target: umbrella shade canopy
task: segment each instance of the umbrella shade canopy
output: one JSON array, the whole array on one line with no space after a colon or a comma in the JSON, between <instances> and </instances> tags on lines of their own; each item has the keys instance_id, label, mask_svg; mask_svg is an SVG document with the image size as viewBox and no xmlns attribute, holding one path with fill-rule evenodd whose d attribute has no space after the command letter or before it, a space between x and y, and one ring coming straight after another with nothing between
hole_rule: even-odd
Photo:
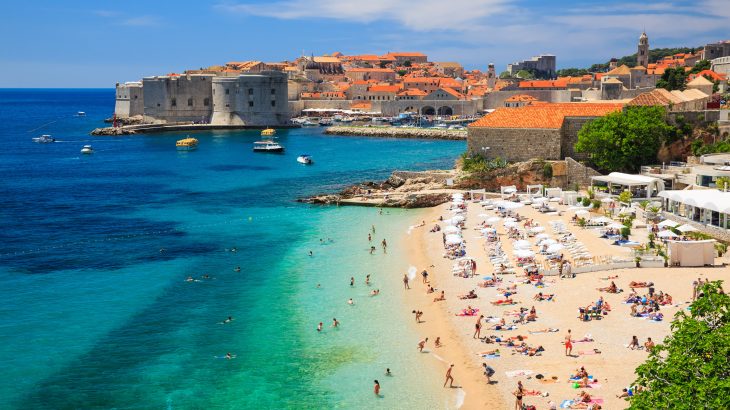
<instances>
[{"instance_id":1,"label":"umbrella shade canopy","mask_svg":"<svg viewBox=\"0 0 730 410\"><path fill-rule=\"evenodd\" d=\"M520 258L530 258L535 256L535 253L532 251L524 249L518 249L513 252L514 256Z\"/></svg>"},{"instance_id":2,"label":"umbrella shade canopy","mask_svg":"<svg viewBox=\"0 0 730 410\"><path fill-rule=\"evenodd\" d=\"M541 203L546 202L550 199L542 197L536 197L538 198L533 198L532 201L534 203Z\"/></svg>"},{"instance_id":3,"label":"umbrella shade canopy","mask_svg":"<svg viewBox=\"0 0 730 410\"><path fill-rule=\"evenodd\" d=\"M552 239L546 239L539 242L539 245L542 246L544 245L551 246L558 243L556 240Z\"/></svg>"},{"instance_id":4,"label":"umbrella shade canopy","mask_svg":"<svg viewBox=\"0 0 730 410\"><path fill-rule=\"evenodd\" d=\"M510 210L520 208L524 206L524 205L525 204L508 201L498 201L493 204L499 208L502 208Z\"/></svg>"},{"instance_id":5,"label":"umbrella shade canopy","mask_svg":"<svg viewBox=\"0 0 730 410\"><path fill-rule=\"evenodd\" d=\"M452 219L447 219L443 220L443 223L447 225L456 225L457 221L455 221Z\"/></svg>"},{"instance_id":6,"label":"umbrella shade canopy","mask_svg":"<svg viewBox=\"0 0 730 410\"><path fill-rule=\"evenodd\" d=\"M614 199L609 197L607 197L602 199L601 198L601 202L606 203L614 202Z\"/></svg>"},{"instance_id":7,"label":"umbrella shade canopy","mask_svg":"<svg viewBox=\"0 0 730 410\"><path fill-rule=\"evenodd\" d=\"M519 240L515 242L514 242L513 246L517 249L526 249L531 247L531 245L529 241L525 240Z\"/></svg>"},{"instance_id":8,"label":"umbrella shade canopy","mask_svg":"<svg viewBox=\"0 0 730 410\"><path fill-rule=\"evenodd\" d=\"M503 223L504 227L511 228L515 228L519 226L516 222L512 222L508 221Z\"/></svg>"},{"instance_id":9,"label":"umbrella shade canopy","mask_svg":"<svg viewBox=\"0 0 730 410\"><path fill-rule=\"evenodd\" d=\"M463 241L462 237L458 235L452 234L448 235L447 235L445 239L445 243L448 245L452 245L461 244Z\"/></svg>"},{"instance_id":10,"label":"umbrella shade canopy","mask_svg":"<svg viewBox=\"0 0 730 410\"><path fill-rule=\"evenodd\" d=\"M461 231L458 227L454 226L447 226L447 227L443 229L444 233L450 234L453 233L457 233Z\"/></svg>"},{"instance_id":11,"label":"umbrella shade canopy","mask_svg":"<svg viewBox=\"0 0 730 410\"><path fill-rule=\"evenodd\" d=\"M596 218L591 219L592 222L597 223L610 223L614 221L612 219L605 216L601 216Z\"/></svg>"},{"instance_id":12,"label":"umbrella shade canopy","mask_svg":"<svg viewBox=\"0 0 730 410\"><path fill-rule=\"evenodd\" d=\"M562 244L557 243L555 244L549 245L546 251L549 253L555 253L560 251L565 248L564 247Z\"/></svg>"},{"instance_id":13,"label":"umbrella shade canopy","mask_svg":"<svg viewBox=\"0 0 730 410\"><path fill-rule=\"evenodd\" d=\"M535 238L540 241L546 239L550 237L550 235L545 233L541 233L537 235L536 234Z\"/></svg>"},{"instance_id":14,"label":"umbrella shade canopy","mask_svg":"<svg viewBox=\"0 0 730 410\"><path fill-rule=\"evenodd\" d=\"M452 196L453 199L462 198L464 197L464 194L460 193L456 193L452 194Z\"/></svg>"},{"instance_id":15,"label":"umbrella shade canopy","mask_svg":"<svg viewBox=\"0 0 730 410\"><path fill-rule=\"evenodd\" d=\"M492 234L496 233L496 229L492 228L486 228L481 230L481 232L484 234Z\"/></svg>"},{"instance_id":16,"label":"umbrella shade canopy","mask_svg":"<svg viewBox=\"0 0 730 410\"><path fill-rule=\"evenodd\" d=\"M610 224L606 227L613 229L621 229L625 226L619 223L613 223L611 224Z\"/></svg>"},{"instance_id":17,"label":"umbrella shade canopy","mask_svg":"<svg viewBox=\"0 0 730 410\"><path fill-rule=\"evenodd\" d=\"M534 227L530 228L530 231L536 233L545 231L545 228L541 226L536 226L538 227Z\"/></svg>"},{"instance_id":18,"label":"umbrella shade canopy","mask_svg":"<svg viewBox=\"0 0 730 410\"><path fill-rule=\"evenodd\" d=\"M679 225L678 223L670 220L665 220L661 222L656 226L663 227L675 227Z\"/></svg>"},{"instance_id":19,"label":"umbrella shade canopy","mask_svg":"<svg viewBox=\"0 0 730 410\"><path fill-rule=\"evenodd\" d=\"M490 217L485 221L488 223L496 223L500 221L500 218L495 216L491 217Z\"/></svg>"},{"instance_id":20,"label":"umbrella shade canopy","mask_svg":"<svg viewBox=\"0 0 730 410\"><path fill-rule=\"evenodd\" d=\"M679 235L677 235L673 232L669 230L663 230L665 231L661 231L655 235L658 237L661 238L675 238Z\"/></svg>"},{"instance_id":21,"label":"umbrella shade canopy","mask_svg":"<svg viewBox=\"0 0 730 410\"><path fill-rule=\"evenodd\" d=\"M503 192L506 193L513 193L517 192L517 189L512 187L507 187L509 188L505 188Z\"/></svg>"},{"instance_id":22,"label":"umbrella shade canopy","mask_svg":"<svg viewBox=\"0 0 730 410\"><path fill-rule=\"evenodd\" d=\"M580 216L581 215L588 215L589 213L589 211L582 209L575 211L575 214Z\"/></svg>"},{"instance_id":23,"label":"umbrella shade canopy","mask_svg":"<svg viewBox=\"0 0 730 410\"><path fill-rule=\"evenodd\" d=\"M457 222L455 223L461 222L465 220L465 217L461 215L456 215L452 217L451 220Z\"/></svg>"},{"instance_id":24,"label":"umbrella shade canopy","mask_svg":"<svg viewBox=\"0 0 730 410\"><path fill-rule=\"evenodd\" d=\"M687 224L684 224L676 228L683 233L688 232L693 232L698 230L696 228L692 226Z\"/></svg>"},{"instance_id":25,"label":"umbrella shade canopy","mask_svg":"<svg viewBox=\"0 0 730 410\"><path fill-rule=\"evenodd\" d=\"M512 217L508 217L504 219L504 222L516 222L518 221L514 218Z\"/></svg>"}]
</instances>

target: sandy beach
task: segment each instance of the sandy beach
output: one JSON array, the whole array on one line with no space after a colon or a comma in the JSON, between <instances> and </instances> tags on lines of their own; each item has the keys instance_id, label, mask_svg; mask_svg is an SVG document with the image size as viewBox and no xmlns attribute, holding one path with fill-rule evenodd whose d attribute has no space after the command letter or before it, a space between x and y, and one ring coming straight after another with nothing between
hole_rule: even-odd
<instances>
[{"instance_id":1,"label":"sandy beach","mask_svg":"<svg viewBox=\"0 0 730 410\"><path fill-rule=\"evenodd\" d=\"M468 202L465 226L462 234L466 244L467 256L476 259L478 266L477 274L471 279L452 275L453 260L445 258L441 232L429 232L441 216L449 218L449 203L428 210L425 226L414 229L409 245L409 260L419 271L406 294L407 307L423 311L423 323L416 325L421 335L430 338L426 350L437 360L441 360L444 374L451 363L455 364L454 372L455 384L463 390L464 398L462 408L513 408L515 400L514 393L518 381L522 382L526 391L535 391L537 395L527 395L522 401L543 410L575 398L582 391L586 391L606 409L626 409L628 402L616 397L635 379L633 370L648 357L644 350L632 350L627 347L633 336L637 336L641 345L650 337L658 343L670 333L671 320L678 310L687 308L692 296L692 282L698 278L721 279L727 275L727 269L719 266L712 268L626 268L577 274L573 279L560 279L556 276L545 277L545 288L537 288L532 284L524 284L525 278L517 267L517 274L499 275L503 280L499 287L516 284L516 293L512 297L516 304L509 306L493 306L490 301L504 298L495 287L484 288L477 285L483 277L494 273L484 246L486 241L476 226L485 220L480 214L494 215L494 211L485 211L478 203ZM486 317L503 318L510 324L516 316L510 313L522 307L529 309L534 306L537 312L537 321L517 325L515 330L497 331L490 329L495 323L484 323L481 336L497 335L503 338L523 335L528 346L545 348L541 355L529 356L517 353L510 348L472 338L477 317L455 316L468 306L479 309ZM563 215L545 215L527 205L515 211L546 228L545 232L551 235L550 221L561 220L593 256L632 257L628 249L612 245L594 229L577 227L570 223L571 214L564 205L556 205ZM652 281L656 292L669 293L673 298L672 305L661 306L664 321L654 321L630 316L630 305L623 302L630 292L629 281ZM578 309L596 301L601 295L612 310L600 320L582 321L578 319ZM596 382L589 388L575 388L569 379L583 365ZM572 356L567 356L563 344L569 328L574 341L586 337L593 342L573 342ZM507 254L511 255L512 247L502 224L497 223L498 235ZM482 368L482 362L496 369L492 385L487 384ZM612 280L625 291L617 294L601 292L596 288L608 286ZM437 291L428 295L420 273L423 269L428 270L430 283ZM632 239L646 243L646 228L633 228ZM537 301L532 298L539 292L556 295L553 301ZM500 349L500 357L484 359L477 353ZM475 289L478 299L462 300L457 296ZM433 301L443 289L446 301ZM435 349L433 342L439 336L443 346ZM546 328L559 329L554 332L533 333ZM648 293L648 288L638 288L637 293L641 295ZM729 260L725 257L715 261L718 265ZM619 276L610 280L604 279L610 276Z\"/></svg>"}]
</instances>

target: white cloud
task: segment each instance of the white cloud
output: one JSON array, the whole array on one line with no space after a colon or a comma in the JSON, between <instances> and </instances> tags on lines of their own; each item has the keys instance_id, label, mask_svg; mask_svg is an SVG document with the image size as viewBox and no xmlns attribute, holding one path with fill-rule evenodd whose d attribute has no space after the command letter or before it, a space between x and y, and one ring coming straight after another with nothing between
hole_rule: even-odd
<instances>
[{"instance_id":1,"label":"white cloud","mask_svg":"<svg viewBox=\"0 0 730 410\"><path fill-rule=\"evenodd\" d=\"M447 4L441 0L365 0L281 0L266 4L221 4L215 7L225 11L283 19L321 18L368 23L378 21L390 21L398 23L413 31L438 31L442 30L467 31L471 25L478 24L486 18L505 12L510 9L509 0L450 0Z\"/></svg>"}]
</instances>

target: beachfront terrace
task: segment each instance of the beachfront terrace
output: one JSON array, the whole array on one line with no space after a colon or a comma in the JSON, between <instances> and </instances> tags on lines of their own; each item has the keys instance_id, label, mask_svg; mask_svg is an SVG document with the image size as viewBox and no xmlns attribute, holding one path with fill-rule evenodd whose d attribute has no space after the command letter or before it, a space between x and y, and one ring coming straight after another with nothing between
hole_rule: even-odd
<instances>
[{"instance_id":1,"label":"beachfront terrace","mask_svg":"<svg viewBox=\"0 0 730 410\"><path fill-rule=\"evenodd\" d=\"M636 175L613 172L608 175L591 177L591 187L599 198L608 197L614 197L619 195L625 191L629 191L632 195L632 200L642 200L656 198L659 192L663 191L665 187L664 181L660 178L650 177L642 175Z\"/></svg>"},{"instance_id":2,"label":"beachfront terrace","mask_svg":"<svg viewBox=\"0 0 730 410\"><path fill-rule=\"evenodd\" d=\"M696 190L664 191L659 194L663 201L664 214L670 219L691 223L700 229L726 240L730 240L730 192L725 192L714 189L694 189Z\"/></svg>"}]
</instances>

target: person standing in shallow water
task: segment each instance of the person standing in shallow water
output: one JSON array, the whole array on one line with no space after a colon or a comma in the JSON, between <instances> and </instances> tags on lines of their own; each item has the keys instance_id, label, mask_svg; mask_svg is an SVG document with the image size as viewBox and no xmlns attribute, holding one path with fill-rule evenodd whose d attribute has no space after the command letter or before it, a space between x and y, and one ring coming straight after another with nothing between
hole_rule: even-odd
<instances>
[{"instance_id":1,"label":"person standing in shallow water","mask_svg":"<svg viewBox=\"0 0 730 410\"><path fill-rule=\"evenodd\" d=\"M452 373L452 369L453 371L454 364L451 364L446 373L446 378L443 386L446 387L447 382L449 383L449 387L453 388L453 383L454 379Z\"/></svg>"},{"instance_id":2,"label":"person standing in shallow water","mask_svg":"<svg viewBox=\"0 0 730 410\"><path fill-rule=\"evenodd\" d=\"M380 386L378 380L374 380L374 394L378 397L380 397Z\"/></svg>"},{"instance_id":3,"label":"person standing in shallow water","mask_svg":"<svg viewBox=\"0 0 730 410\"><path fill-rule=\"evenodd\" d=\"M387 253L387 244L386 239L383 239L382 243L381 241L381 245L383 249L384 253Z\"/></svg>"},{"instance_id":4,"label":"person standing in shallow water","mask_svg":"<svg viewBox=\"0 0 730 410\"><path fill-rule=\"evenodd\" d=\"M407 274L404 274L403 281L404 285L404 289L410 289L409 284L409 279Z\"/></svg>"}]
</instances>

